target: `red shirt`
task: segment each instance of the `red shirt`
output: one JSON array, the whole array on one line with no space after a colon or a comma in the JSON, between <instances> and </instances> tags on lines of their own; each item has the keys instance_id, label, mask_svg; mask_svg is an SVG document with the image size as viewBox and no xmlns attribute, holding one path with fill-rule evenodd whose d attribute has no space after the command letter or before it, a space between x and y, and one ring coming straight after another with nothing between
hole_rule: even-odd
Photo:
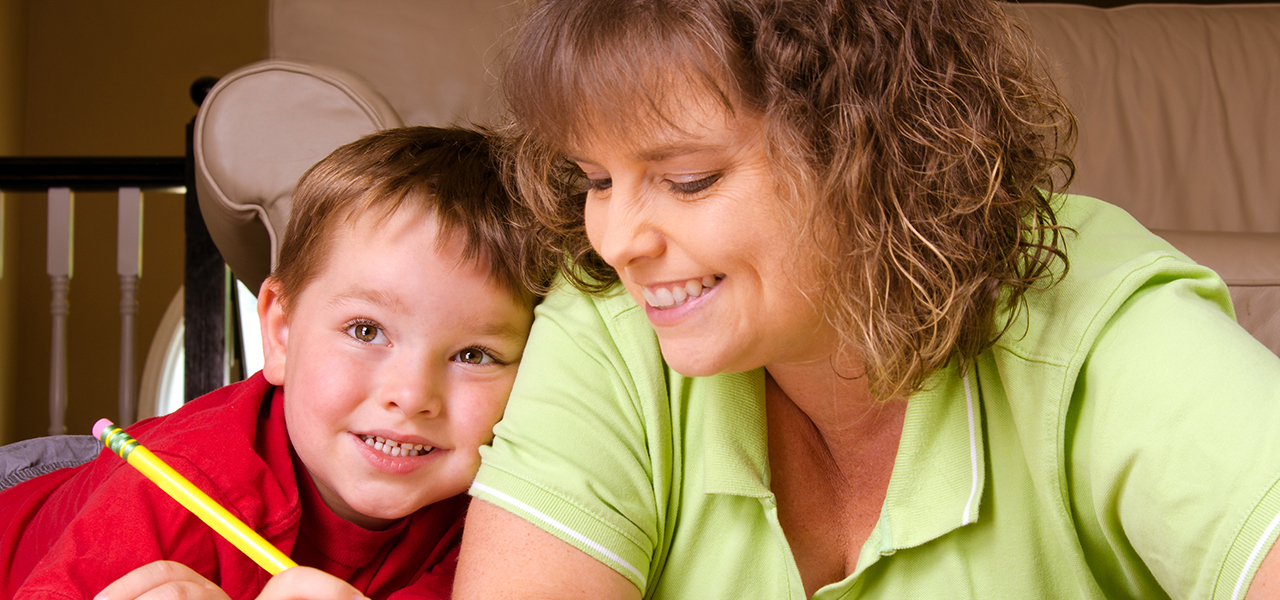
<instances>
[{"instance_id":1,"label":"red shirt","mask_svg":"<svg viewBox=\"0 0 1280 600\"><path fill-rule=\"evenodd\" d=\"M189 403L171 415L148 419L126 429L139 442L298 563L342 577L372 599L449 598L468 497L464 494L430 505L380 531L370 531L340 518L327 508L293 452L284 424L281 390L269 385L260 373L245 381L227 386ZM139 566L160 559L179 561L222 587L231 598L254 598L268 581L268 573L116 455L107 450L81 467L62 469L0 492L0 597L90 598L111 582Z\"/></svg>"}]
</instances>

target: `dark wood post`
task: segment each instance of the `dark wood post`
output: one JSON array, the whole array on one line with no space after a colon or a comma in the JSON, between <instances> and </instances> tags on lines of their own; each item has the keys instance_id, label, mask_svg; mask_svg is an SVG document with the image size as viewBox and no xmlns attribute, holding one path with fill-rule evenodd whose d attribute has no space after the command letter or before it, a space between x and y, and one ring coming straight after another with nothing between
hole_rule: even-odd
<instances>
[{"instance_id":1,"label":"dark wood post","mask_svg":"<svg viewBox=\"0 0 1280 600\"><path fill-rule=\"evenodd\" d=\"M226 382L225 345L227 326L227 302L228 288L225 264L207 229L199 207L196 190L193 145L194 119L187 125L186 142L185 248L184 301L185 401L189 401L221 386ZM199 106L217 78L200 78L191 87L192 100Z\"/></svg>"}]
</instances>

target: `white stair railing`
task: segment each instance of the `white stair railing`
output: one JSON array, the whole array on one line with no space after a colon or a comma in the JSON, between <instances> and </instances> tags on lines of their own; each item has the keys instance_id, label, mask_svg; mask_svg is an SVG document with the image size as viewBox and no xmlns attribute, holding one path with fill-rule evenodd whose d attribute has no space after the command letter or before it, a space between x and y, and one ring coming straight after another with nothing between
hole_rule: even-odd
<instances>
[{"instance_id":1,"label":"white stair railing","mask_svg":"<svg viewBox=\"0 0 1280 600\"><path fill-rule=\"evenodd\" d=\"M121 322L118 409L118 423L130 424L135 420L137 395L134 371L135 317L137 310L137 288L142 269L142 212L143 204L141 190L135 187L125 187L118 190L117 249L117 272L120 282L120 316Z\"/></svg>"},{"instance_id":2,"label":"white stair railing","mask_svg":"<svg viewBox=\"0 0 1280 600\"><path fill-rule=\"evenodd\" d=\"M68 292L73 271L74 213L74 197L69 187L49 188L48 199L46 270L49 277L52 295L50 311L52 318L52 332L49 395L50 435L64 434L67 393L66 356L66 322L69 311Z\"/></svg>"},{"instance_id":3,"label":"white stair railing","mask_svg":"<svg viewBox=\"0 0 1280 600\"><path fill-rule=\"evenodd\" d=\"M50 435L66 434L65 419L67 400L67 335L66 324L70 306L68 301L70 282L74 272L74 194L70 188L49 188L48 194L47 273L50 279L52 329L49 397ZM119 308L121 328L117 423L127 425L135 421L137 397L134 354L135 350L135 319L137 311L137 290L141 271L142 249L142 195L139 187L127 187L118 189L117 232L117 273L119 278L120 300Z\"/></svg>"}]
</instances>

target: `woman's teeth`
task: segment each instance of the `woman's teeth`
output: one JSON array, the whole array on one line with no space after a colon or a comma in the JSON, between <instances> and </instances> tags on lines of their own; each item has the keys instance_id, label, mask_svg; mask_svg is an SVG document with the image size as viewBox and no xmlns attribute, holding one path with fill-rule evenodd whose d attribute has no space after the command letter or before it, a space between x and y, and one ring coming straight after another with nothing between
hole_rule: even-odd
<instances>
[{"instance_id":1,"label":"woman's teeth","mask_svg":"<svg viewBox=\"0 0 1280 600\"><path fill-rule=\"evenodd\" d=\"M430 452L433 448L429 446L425 446L421 444L410 444L399 442L376 436L359 435L365 444L390 456L396 457L401 456L416 456Z\"/></svg>"},{"instance_id":2,"label":"woman's teeth","mask_svg":"<svg viewBox=\"0 0 1280 600\"><path fill-rule=\"evenodd\" d=\"M691 279L680 285L657 288L642 288L642 294L647 304L660 309L671 308L682 305L690 299L700 297L707 290L715 286L723 276L709 275L698 279Z\"/></svg>"}]
</instances>

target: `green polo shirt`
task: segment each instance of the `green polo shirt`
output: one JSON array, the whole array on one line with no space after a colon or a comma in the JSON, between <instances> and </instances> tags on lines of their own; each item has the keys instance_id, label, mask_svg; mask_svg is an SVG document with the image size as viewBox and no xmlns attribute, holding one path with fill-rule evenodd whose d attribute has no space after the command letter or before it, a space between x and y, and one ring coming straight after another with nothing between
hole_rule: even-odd
<instances>
[{"instance_id":1,"label":"green polo shirt","mask_svg":"<svg viewBox=\"0 0 1280 600\"><path fill-rule=\"evenodd\" d=\"M1068 196L1057 215L1072 230L1064 241L1072 267L1056 285L1034 290L1002 339L963 370L955 362L936 373L909 402L899 449L881 516L849 577L822 588L813 598L1239 598L1276 536L1280 511L1280 361L1235 324L1227 291L1219 279L1140 227L1123 211L1092 199ZM803 585L779 521L770 485L762 371L690 379L667 369L644 313L623 293L593 298L563 288L541 303L513 394L471 492L528 520L600 560L632 581L647 598L804 598Z\"/></svg>"}]
</instances>

